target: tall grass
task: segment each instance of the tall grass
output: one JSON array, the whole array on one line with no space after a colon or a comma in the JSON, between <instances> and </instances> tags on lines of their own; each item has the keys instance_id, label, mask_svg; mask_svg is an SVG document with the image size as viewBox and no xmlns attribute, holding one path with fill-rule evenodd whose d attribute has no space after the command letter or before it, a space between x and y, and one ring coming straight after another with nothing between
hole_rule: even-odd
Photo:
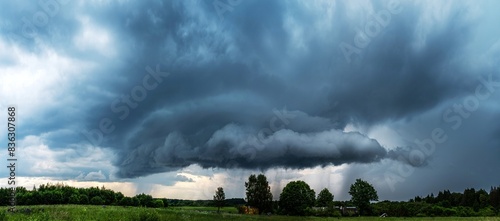
<instances>
[{"instance_id":1,"label":"tall grass","mask_svg":"<svg viewBox=\"0 0 500 221\"><path fill-rule=\"evenodd\" d=\"M339 220L335 218L309 217L276 216L245 215L236 214L236 209L231 207L226 207L222 209L222 213L218 214L215 207L192 207L146 208L113 206L101 207L103 206L80 205L48 205L46 206L24 206L18 207L18 212L31 207L31 214L19 212L15 213L5 212L8 207L0 207L0 221L6 220L11 221L109 221L150 221L173 220L216 221L220 220L267 221L316 221ZM420 217L416 218L407 218L404 220L413 221L422 221L426 220L443 221L449 221L456 220L463 221L467 220L480 221L500 221L500 217L469 217L465 218L453 217L433 218ZM379 220L383 221L394 220L401 220L401 218L396 218L390 217L386 218L372 217L342 217L341 220L366 220L371 221Z\"/></svg>"}]
</instances>

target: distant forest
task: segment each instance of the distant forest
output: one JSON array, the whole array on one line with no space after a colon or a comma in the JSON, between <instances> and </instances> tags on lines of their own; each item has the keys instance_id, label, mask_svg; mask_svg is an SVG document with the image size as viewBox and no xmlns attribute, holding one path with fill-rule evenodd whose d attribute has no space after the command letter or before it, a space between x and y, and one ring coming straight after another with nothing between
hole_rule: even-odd
<instances>
[{"instance_id":1,"label":"distant forest","mask_svg":"<svg viewBox=\"0 0 500 221\"><path fill-rule=\"evenodd\" d=\"M500 215L500 186L498 187L491 187L489 193L482 189L476 190L473 188L465 189L463 193L451 192L448 190L440 191L437 195L431 194L424 197L418 196L406 202L399 202L383 201L373 204L373 209L375 214L380 214L384 212L391 216L405 217L414 216L459 216L463 217L476 216L493 216Z\"/></svg>"},{"instance_id":2,"label":"distant forest","mask_svg":"<svg viewBox=\"0 0 500 221\"><path fill-rule=\"evenodd\" d=\"M213 206L212 200L186 200L159 198L154 198L150 195L142 193L132 197L125 196L120 192L113 191L104 187L77 188L62 184L41 184L37 189L35 185L31 191L23 187L16 187L16 205L44 205L67 204L94 205L107 205L147 207L157 208L171 206ZM11 196L12 190L9 188L0 188L0 206L11 206ZM244 199L226 199L226 206L241 205L245 204Z\"/></svg>"},{"instance_id":3,"label":"distant forest","mask_svg":"<svg viewBox=\"0 0 500 221\"><path fill-rule=\"evenodd\" d=\"M407 201L382 201L371 204L369 215L376 215L385 214L395 217L426 216L492 216L499 215L500 205L500 186L498 187L493 187L488 191L482 189L476 190L473 188L467 189L462 192L451 192L448 190L440 191L437 195L431 194L424 197L418 196ZM183 200L177 199L155 198L144 193L131 197L124 196L122 193L111 190L104 187L77 188L61 184L45 184L31 190L21 187L17 187L16 192L16 205L41 205L64 204L104 205L128 206L141 207L139 206L157 208L171 206L215 206L213 200ZM0 206L7 206L11 205L11 188L0 188ZM243 198L235 199L225 199L225 206L239 206L247 204ZM333 206L352 206L353 204L349 201L334 201ZM278 211L279 204L276 200L273 204L273 210Z\"/></svg>"}]
</instances>

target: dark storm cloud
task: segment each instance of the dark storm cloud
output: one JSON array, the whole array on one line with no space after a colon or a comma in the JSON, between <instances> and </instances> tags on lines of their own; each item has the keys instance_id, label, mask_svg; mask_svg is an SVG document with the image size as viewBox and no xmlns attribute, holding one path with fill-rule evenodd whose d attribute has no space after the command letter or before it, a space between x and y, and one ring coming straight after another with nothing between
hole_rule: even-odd
<instances>
[{"instance_id":1,"label":"dark storm cloud","mask_svg":"<svg viewBox=\"0 0 500 221\"><path fill-rule=\"evenodd\" d=\"M248 135L256 131L246 130L234 124L230 124L215 132L211 138L204 145L194 146L179 133L170 133L164 141L152 142L144 142L128 153L124 162L120 165L123 169L121 176L128 177L151 173L151 169L180 168L193 164L197 164L205 168L215 167L226 168L232 168L237 167L251 169L257 168L264 169L275 167L300 168L313 167L319 165L340 164L354 162L367 163L377 161L384 157L387 152L374 140L369 139L358 133L344 133L334 130L311 134L302 134L288 130L281 130L263 140L264 144L255 150L246 143Z\"/></svg>"},{"instance_id":2,"label":"dark storm cloud","mask_svg":"<svg viewBox=\"0 0 500 221\"><path fill-rule=\"evenodd\" d=\"M441 101L462 93L467 81L460 64L454 57L468 38L469 26L452 14L442 27L426 34L426 39L420 49L413 48L411 43L418 40L414 33L423 11L404 4L405 15L394 17L389 27L364 50L362 63L353 66L340 59L332 59L334 71L328 70L329 64L324 62L323 56L330 56L340 41L349 41L353 36L331 32L332 42L323 42L334 47L326 49L321 47L313 33L304 33L303 40L305 45L316 51L302 54L290 54L295 43L285 27L288 12L296 12L306 19L296 21L298 26L307 28L307 23L316 21L312 12L304 12L296 3L254 1L241 4L237 11L227 17L227 23L220 23L208 7L198 7L200 16L189 19L184 18L190 13L178 14L176 26L168 29L168 38L160 34L155 42L162 42L167 38L179 45L188 45L192 48L208 46L211 62L189 63L191 67L183 67L182 63L170 66L166 63L172 75L140 108L147 110L136 115L139 120L124 121L124 128L134 128L123 144L117 164L121 169L120 176L131 177L163 171L174 170L196 163L204 167L233 167L266 169L274 167L301 168L323 165L358 162L363 163L375 162L386 157L408 162L405 152L400 149L388 153L378 142L360 134L341 132L342 128L348 123L369 124L388 120L406 118L432 108ZM248 145L249 141L258 135L260 129L267 128L272 115L271 109L286 105L290 109L303 114L303 118L291 119L287 127L262 136L259 144ZM153 51L146 54L158 54L161 50L142 40L145 34L132 31L127 34ZM176 51L182 57L196 57L192 50ZM346 17L346 13L341 10L344 6L341 2L337 9L337 17ZM143 18L141 27L149 27L151 22ZM151 113L149 105L156 107L156 111ZM208 19L200 22L200 17ZM229 53L229 48L237 48ZM234 56L240 61L232 61Z\"/></svg>"},{"instance_id":3,"label":"dark storm cloud","mask_svg":"<svg viewBox=\"0 0 500 221\"><path fill-rule=\"evenodd\" d=\"M116 147L119 154L116 164L120 169L119 176L132 177L178 169L193 164L205 167L233 167L266 169L271 167L302 168L319 165L374 162L386 157L396 158L404 154L386 151L378 142L360 134L341 132L345 124L352 122L364 124L391 119L405 118L434 107L442 100L460 93L464 83L452 80L463 75L460 64L453 60L455 54L466 41L469 27L453 14L440 30L426 34L426 40L421 49L414 49L411 43L417 41L414 31L422 11L403 5L406 14L393 17L390 26L363 51L363 60L354 66L342 60L335 60L333 73L326 69L330 64L317 62L337 49L334 44L350 40L354 37L332 31L333 47L324 50L313 34L304 33L305 46L315 50L299 55L289 52L295 43L289 35L293 28L286 29L287 7L300 12L300 6L293 3L255 1L242 3L240 11L229 15L224 24L219 21L211 8L203 4L193 9L183 4L140 5L136 10L121 15L111 27L121 27L118 31L137 50L131 60L138 65L130 70L140 71L143 65L158 61L172 74L140 104L128 118L116 124L119 129L109 136L111 147ZM260 130L267 127L273 116L271 110L286 105L292 111L296 110L304 116L291 119L288 127L266 134L252 143ZM142 76L127 74L128 82L119 87L127 93ZM307 28L307 21L315 21L313 12L304 12L295 25ZM173 52L178 58L167 55ZM345 7L340 3L337 8Z\"/></svg>"},{"instance_id":4,"label":"dark storm cloud","mask_svg":"<svg viewBox=\"0 0 500 221\"><path fill-rule=\"evenodd\" d=\"M415 33L419 33L419 19L424 10L411 7L411 5L403 5L404 11L399 15L393 15L391 22L381 35L372 39L372 43L362 52L362 60L350 68L344 69L345 73L331 78L342 78L333 85L337 88L331 95L330 100L335 102L335 106L327 111L331 113L339 113L343 116L366 122L375 122L387 119L393 119L408 118L423 111L431 109L446 99L463 94L467 85L467 79L471 80L466 68L456 58L467 43L472 28L468 21L461 21L460 12L453 12L449 19L440 27L431 27L421 48L415 49L414 44L419 41L418 37Z\"/></svg>"},{"instance_id":5,"label":"dark storm cloud","mask_svg":"<svg viewBox=\"0 0 500 221\"><path fill-rule=\"evenodd\" d=\"M474 25L464 18L467 10L455 5L438 25L423 19L424 9L414 3L401 2L402 13L392 15L390 22L361 52L361 57L349 64L339 48L341 42L353 43L357 27L362 27L373 19L368 11L358 18L351 17L352 9L348 2L335 2L331 18L323 15L322 7L305 7L305 1L244 1L225 14L222 21L210 1L138 1L129 3L113 2L105 4L86 3L81 7L68 5L59 18L51 20L50 29L54 34L66 30L67 39L56 34L60 52L99 63L84 83L75 84L72 94L80 100L75 105L86 113L75 122L67 122L88 131L97 128L103 118L111 119L116 129L96 145L112 148L117 154L115 164L119 169L118 175L127 178L175 170L194 164L204 167L268 169L276 167L302 168L333 164L377 162L385 158L406 161L403 149L388 151L375 140L356 132L343 132L347 124L366 126L407 119L432 109L447 100L464 94L472 79L464 62L468 58L460 54L467 46ZM80 16L85 16L111 33L117 56L112 59L79 50L72 40L83 26ZM147 91L147 96L133 108L125 104L123 95L130 99L133 89L142 84L148 66L154 69L158 66L162 71L171 73L155 89ZM285 108L294 116L281 120L273 110ZM374 3L374 13L384 9L387 1ZM58 125L47 123L41 130L58 129ZM113 105L130 110L129 114L111 109ZM89 84L111 95L89 90ZM74 140L87 136L79 134Z\"/></svg>"}]
</instances>

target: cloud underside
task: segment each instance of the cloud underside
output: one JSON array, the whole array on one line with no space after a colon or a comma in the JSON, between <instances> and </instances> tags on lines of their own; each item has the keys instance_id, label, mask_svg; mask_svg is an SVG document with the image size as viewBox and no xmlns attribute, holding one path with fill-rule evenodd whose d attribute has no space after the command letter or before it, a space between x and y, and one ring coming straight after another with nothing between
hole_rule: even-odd
<instances>
[{"instance_id":1,"label":"cloud underside","mask_svg":"<svg viewBox=\"0 0 500 221\"><path fill-rule=\"evenodd\" d=\"M127 154L125 159L121 165L121 176L130 177L168 170L174 170L196 164L206 168L235 168L258 169L264 170L275 167L294 168L301 168L314 167L318 165L337 165L354 162L365 163L376 162L385 157L387 153L376 141L354 132L346 133L336 130L332 130L315 133L299 133L286 129L278 131L266 137L261 133L255 132L256 136L251 137L252 133L249 130L234 124L230 124L215 132L205 144L196 146L189 142L187 138L178 132L171 133L163 140L158 140L158 143L152 142L144 142Z\"/></svg>"}]
</instances>

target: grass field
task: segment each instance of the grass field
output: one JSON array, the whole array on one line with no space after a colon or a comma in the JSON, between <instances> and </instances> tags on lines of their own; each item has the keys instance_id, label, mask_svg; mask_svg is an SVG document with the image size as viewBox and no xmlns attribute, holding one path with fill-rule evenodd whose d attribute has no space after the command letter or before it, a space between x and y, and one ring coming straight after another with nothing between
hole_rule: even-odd
<instances>
[{"instance_id":1,"label":"grass field","mask_svg":"<svg viewBox=\"0 0 500 221\"><path fill-rule=\"evenodd\" d=\"M0 216L0 221L4 220L21 221L56 221L60 220L89 221L93 220L100 221L109 221L150 220L155 219L146 219L156 215L161 220L195 220L199 221L224 220L242 220L247 221L251 220L278 221L304 221L309 220L313 221L340 220L366 220L370 221L385 220L383 221L394 220L423 221L425 220L450 221L455 220L500 221L500 217L439 217L405 218L389 217L385 218L373 217L352 217L332 218L310 217L271 216L243 215L237 214L236 208L230 207L223 208L221 214L216 213L217 208L207 207L177 207L157 209L149 208L143 208L111 206L104 207L100 206L64 205L52 205L48 206L34 206L26 207L20 206L16 209L21 210L26 208L30 208L34 210L31 214L15 213L16 214L6 213L4 218ZM1 211L6 211L8 207L3 207Z\"/></svg>"}]
</instances>

